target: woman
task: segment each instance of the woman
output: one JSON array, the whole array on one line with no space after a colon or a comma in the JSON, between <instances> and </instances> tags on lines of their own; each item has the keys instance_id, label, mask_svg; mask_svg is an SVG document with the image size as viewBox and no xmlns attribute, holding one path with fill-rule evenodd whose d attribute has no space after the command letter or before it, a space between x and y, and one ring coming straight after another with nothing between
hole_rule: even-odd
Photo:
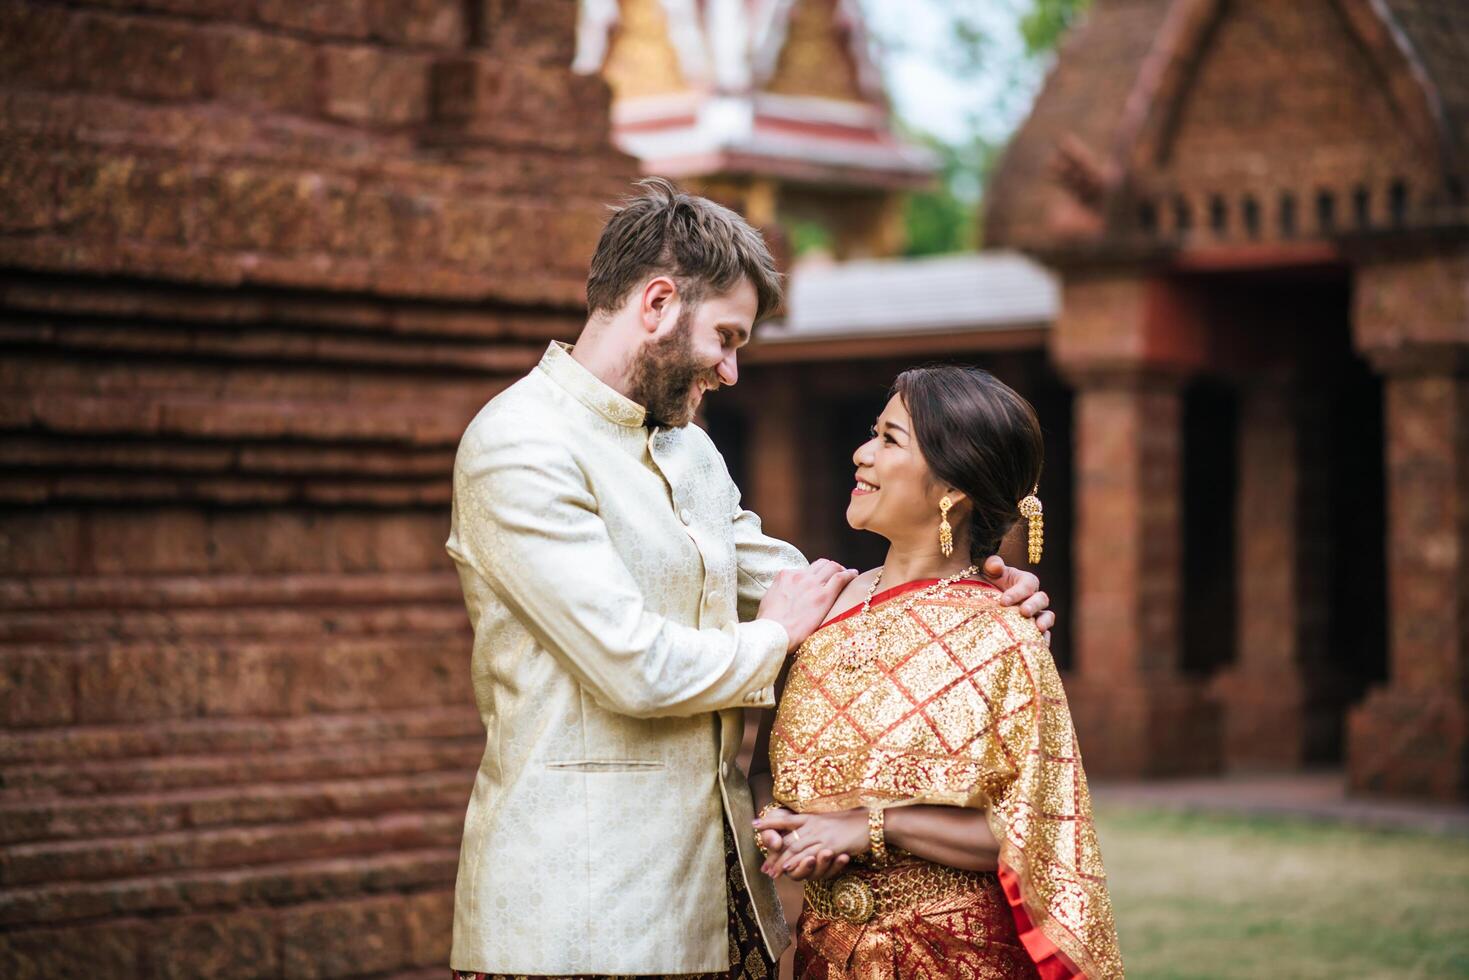
<instances>
[{"instance_id":1,"label":"woman","mask_svg":"<svg viewBox=\"0 0 1469 980\"><path fill-rule=\"evenodd\" d=\"M761 815L755 824L768 875L805 881L796 957L797 980L917 978L1119 977L1122 967L1081 764L1063 690L1045 642L1034 626L976 574L975 557L992 554L1023 512L1031 521L1031 561L1040 560L1040 506L1034 495L1042 464L1042 438L1034 412L1020 396L982 370L945 366L904 372L868 441L855 452L856 483L846 515L852 527L880 534L891 543L884 565L857 578L835 604L838 613L807 640L785 672L779 708L762 723L755 759L769 759L770 771L751 778Z\"/></svg>"}]
</instances>

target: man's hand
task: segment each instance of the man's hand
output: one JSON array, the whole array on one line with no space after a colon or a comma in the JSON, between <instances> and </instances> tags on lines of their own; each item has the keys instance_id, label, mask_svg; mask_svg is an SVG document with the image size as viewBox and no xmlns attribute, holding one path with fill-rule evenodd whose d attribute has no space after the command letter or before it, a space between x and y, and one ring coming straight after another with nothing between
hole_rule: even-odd
<instances>
[{"instance_id":1,"label":"man's hand","mask_svg":"<svg viewBox=\"0 0 1469 980\"><path fill-rule=\"evenodd\" d=\"M779 622L785 629L789 638L788 652L796 649L820 626L839 595L857 575L857 571L825 559L819 559L805 570L780 572L761 601L757 618Z\"/></svg>"},{"instance_id":2,"label":"man's hand","mask_svg":"<svg viewBox=\"0 0 1469 980\"><path fill-rule=\"evenodd\" d=\"M1039 578L1032 573L1006 566L1003 560L997 555L988 558L983 565L983 575L1004 591L1000 599L1001 605L1019 605L1019 611L1025 616L1033 619L1049 645L1051 637L1050 632L1055 622L1055 614L1049 610L1049 596L1039 589Z\"/></svg>"}]
</instances>

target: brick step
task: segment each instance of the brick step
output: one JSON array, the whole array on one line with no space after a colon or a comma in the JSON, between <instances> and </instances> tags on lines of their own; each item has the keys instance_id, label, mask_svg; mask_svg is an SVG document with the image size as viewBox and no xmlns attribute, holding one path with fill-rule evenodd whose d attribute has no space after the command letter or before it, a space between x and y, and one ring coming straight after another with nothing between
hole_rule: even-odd
<instances>
[{"instance_id":1,"label":"brick step","mask_svg":"<svg viewBox=\"0 0 1469 980\"><path fill-rule=\"evenodd\" d=\"M477 766L485 744L480 737L290 750L261 754L168 756L134 760L9 767L0 775L5 785L0 791L0 804L45 798L102 794L138 794L204 787L238 786L265 783L290 783L440 772L458 773L470 779Z\"/></svg>"},{"instance_id":2,"label":"brick step","mask_svg":"<svg viewBox=\"0 0 1469 980\"><path fill-rule=\"evenodd\" d=\"M474 707L463 705L275 718L210 718L123 725L68 726L63 728L0 732L0 765L96 761L125 758L130 760L167 755L226 754L382 741L400 742L418 739L483 739L483 728ZM0 775L0 786L9 783Z\"/></svg>"},{"instance_id":3,"label":"brick step","mask_svg":"<svg viewBox=\"0 0 1469 980\"><path fill-rule=\"evenodd\" d=\"M269 905L276 906L315 901L338 900L452 886L457 868L458 846L371 855L362 855L99 881L62 882L0 890L0 928L141 915L152 916Z\"/></svg>"},{"instance_id":4,"label":"brick step","mask_svg":"<svg viewBox=\"0 0 1469 980\"><path fill-rule=\"evenodd\" d=\"M333 817L382 814L406 810L463 810L474 779L473 770L294 784L275 784L181 790L161 793L75 798L43 798L0 804L0 845L144 835L219 827L281 823Z\"/></svg>"},{"instance_id":5,"label":"brick step","mask_svg":"<svg viewBox=\"0 0 1469 980\"><path fill-rule=\"evenodd\" d=\"M220 912L31 927L7 932L0 939L0 975L9 978L94 977L173 978L379 977L444 980L448 976L453 900L450 888Z\"/></svg>"},{"instance_id":6,"label":"brick step","mask_svg":"<svg viewBox=\"0 0 1469 980\"><path fill-rule=\"evenodd\" d=\"M325 604L179 609L69 610L63 616L52 610L29 613L10 611L0 615L0 643L91 644L117 644L121 635L134 642L188 637L192 641L286 638L358 635L399 637L409 635L428 638L463 637L463 649L468 649L469 628L461 598L448 596L435 602L386 600L375 606Z\"/></svg>"},{"instance_id":7,"label":"brick step","mask_svg":"<svg viewBox=\"0 0 1469 980\"><path fill-rule=\"evenodd\" d=\"M342 818L174 832L151 835L18 844L0 851L0 888L36 885L47 882L112 879L162 873L174 874L207 869L223 869L279 862L457 846L462 833L463 810L447 808L443 811L407 811L357 819Z\"/></svg>"},{"instance_id":8,"label":"brick step","mask_svg":"<svg viewBox=\"0 0 1469 980\"><path fill-rule=\"evenodd\" d=\"M535 341L540 345L567 336L567 318L556 311L507 310L480 303L457 304L372 301L326 295L260 291L241 285L225 291L188 292L113 279L53 280L32 273L0 277L6 308L36 314L65 314L160 323L172 322L193 327L206 323L267 325L427 339L436 338L508 341ZM45 96L38 93L14 93L15 103L33 103L35 113L54 116ZM156 109L133 104L124 109L143 118L158 114ZM323 148L301 149L303 158L321 164ZM155 125L145 128L149 135L178 138L169 129ZM609 198L621 192L614 179L601 174L607 181ZM243 113L237 125L259 126L259 120ZM190 144L190 153L209 153L207 147ZM362 154L359 146L348 155L360 165ZM570 167L577 163L568 158L560 163Z\"/></svg>"},{"instance_id":9,"label":"brick step","mask_svg":"<svg viewBox=\"0 0 1469 980\"><path fill-rule=\"evenodd\" d=\"M0 650L0 676L16 679L15 696L0 700L0 728L36 728L80 724L120 724L219 717L272 717L469 705L471 698L467 675L468 636L454 633L381 636L306 635L262 640L177 638L168 641L96 643L65 657L42 645Z\"/></svg>"},{"instance_id":10,"label":"brick step","mask_svg":"<svg viewBox=\"0 0 1469 980\"><path fill-rule=\"evenodd\" d=\"M186 575L0 576L0 610L29 612L41 609L90 609L107 611L125 609L237 608L248 606L359 604L447 601L461 598L456 573L449 571L333 574L313 573L289 573L272 576L235 574Z\"/></svg>"}]
</instances>

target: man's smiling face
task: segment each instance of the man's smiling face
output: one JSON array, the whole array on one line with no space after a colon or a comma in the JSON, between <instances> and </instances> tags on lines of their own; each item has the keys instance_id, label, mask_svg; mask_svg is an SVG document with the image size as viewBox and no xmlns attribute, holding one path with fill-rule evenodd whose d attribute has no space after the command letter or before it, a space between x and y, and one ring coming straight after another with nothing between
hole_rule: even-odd
<instances>
[{"instance_id":1,"label":"man's smiling face","mask_svg":"<svg viewBox=\"0 0 1469 980\"><path fill-rule=\"evenodd\" d=\"M747 278L727 293L707 295L692 310L679 298L670 302L668 312L673 323L651 335L640 351L630 379L631 397L646 408L648 426L680 427L691 422L706 392L738 382L737 351L749 340L758 307L756 291Z\"/></svg>"}]
</instances>

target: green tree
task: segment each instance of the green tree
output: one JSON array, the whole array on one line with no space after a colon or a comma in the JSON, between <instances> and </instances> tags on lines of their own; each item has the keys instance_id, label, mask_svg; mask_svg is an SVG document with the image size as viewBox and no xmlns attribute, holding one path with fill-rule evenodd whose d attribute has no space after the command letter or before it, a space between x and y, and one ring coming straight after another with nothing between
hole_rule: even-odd
<instances>
[{"instance_id":1,"label":"green tree","mask_svg":"<svg viewBox=\"0 0 1469 980\"><path fill-rule=\"evenodd\" d=\"M941 162L936 187L909 195L906 206L907 256L933 255L972 250L978 247L977 212L983 185L998 154L998 146L975 134L967 144L953 144L928 134L912 133L909 138L930 148Z\"/></svg>"},{"instance_id":2,"label":"green tree","mask_svg":"<svg viewBox=\"0 0 1469 980\"><path fill-rule=\"evenodd\" d=\"M910 129L907 136L934 151L941 163L936 188L911 194L906 208L907 255L920 256L971 250L980 245L979 209L982 190L1004 142L983 136L979 119L969 119L967 139L950 141ZM1079 18L1091 0L1017 0L1018 27L1027 65L1016 65L999 54L1007 46L995 44L977 13L976 0L928 0L937 6L946 25L945 43L938 54L944 69L959 79L974 79L985 73L1015 76L1052 52L1068 28ZM912 41L908 38L886 36L876 39L887 50L901 49Z\"/></svg>"},{"instance_id":3,"label":"green tree","mask_svg":"<svg viewBox=\"0 0 1469 980\"><path fill-rule=\"evenodd\" d=\"M1021 18L1020 29L1028 54L1033 57L1048 53L1056 47L1065 31L1072 25L1089 4L1089 0L1030 0L1030 9Z\"/></svg>"}]
</instances>

